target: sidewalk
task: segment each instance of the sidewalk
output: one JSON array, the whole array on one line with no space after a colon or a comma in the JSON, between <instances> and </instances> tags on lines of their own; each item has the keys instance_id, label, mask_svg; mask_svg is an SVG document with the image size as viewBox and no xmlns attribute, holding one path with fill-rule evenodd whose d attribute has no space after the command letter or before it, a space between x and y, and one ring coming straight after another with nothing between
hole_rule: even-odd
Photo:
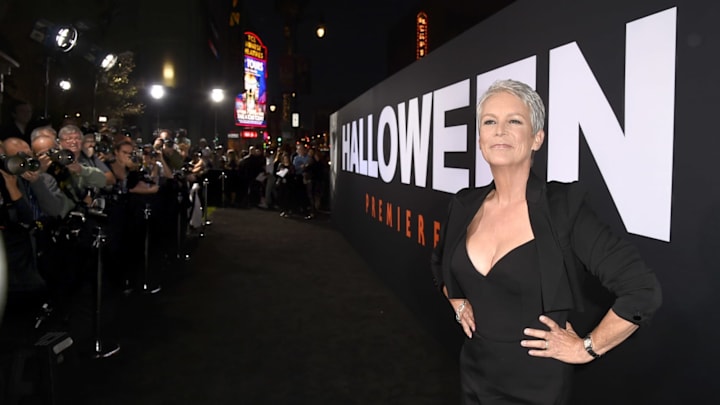
<instances>
[{"instance_id":1,"label":"sidewalk","mask_svg":"<svg viewBox=\"0 0 720 405\"><path fill-rule=\"evenodd\" d=\"M254 209L216 209L204 238L199 239L189 262L163 276L163 291L154 295L131 295L119 304L106 338L120 344L122 350L113 357L95 361L78 354L76 372L81 403L110 405L121 404L455 404L459 403L457 363L421 328L413 316L381 282L333 227L326 213L312 220L280 218L278 212Z\"/></svg>"}]
</instances>

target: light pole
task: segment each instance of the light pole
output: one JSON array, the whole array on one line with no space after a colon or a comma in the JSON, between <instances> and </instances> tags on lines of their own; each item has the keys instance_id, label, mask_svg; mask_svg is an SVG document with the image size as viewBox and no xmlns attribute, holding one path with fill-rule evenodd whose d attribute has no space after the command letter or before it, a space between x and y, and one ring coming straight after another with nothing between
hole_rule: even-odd
<instances>
[{"instance_id":1,"label":"light pole","mask_svg":"<svg viewBox=\"0 0 720 405\"><path fill-rule=\"evenodd\" d=\"M213 88L210 94L210 97L214 104L215 104L214 109L214 138L218 138L217 123L217 105L223 101L225 97L224 90L219 88Z\"/></svg>"},{"instance_id":2,"label":"light pole","mask_svg":"<svg viewBox=\"0 0 720 405\"><path fill-rule=\"evenodd\" d=\"M36 21L30 35L31 38L47 47L51 53L59 52L64 53L70 52L76 46L79 36L77 29L71 25L57 25L42 19ZM52 55L47 55L45 61L45 74L44 87L45 91L44 108L44 118L48 118L48 109L50 78L50 66L52 59Z\"/></svg>"},{"instance_id":3,"label":"light pole","mask_svg":"<svg viewBox=\"0 0 720 405\"><path fill-rule=\"evenodd\" d=\"M151 97L158 101L157 110L157 128L158 134L160 129L160 111L159 100L163 98L165 94L165 90L163 86L155 84L151 86L150 93Z\"/></svg>"}]
</instances>

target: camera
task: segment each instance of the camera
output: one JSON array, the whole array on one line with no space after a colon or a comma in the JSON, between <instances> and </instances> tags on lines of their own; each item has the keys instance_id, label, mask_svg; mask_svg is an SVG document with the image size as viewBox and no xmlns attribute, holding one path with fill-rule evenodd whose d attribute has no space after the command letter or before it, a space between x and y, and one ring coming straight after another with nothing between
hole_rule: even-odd
<instances>
[{"instance_id":1,"label":"camera","mask_svg":"<svg viewBox=\"0 0 720 405\"><path fill-rule=\"evenodd\" d=\"M69 150L65 149L52 148L46 152L47 156L55 163L59 164L63 166L67 166L75 161L75 157L73 152Z\"/></svg>"},{"instance_id":2,"label":"camera","mask_svg":"<svg viewBox=\"0 0 720 405\"><path fill-rule=\"evenodd\" d=\"M100 142L102 143L96 143L96 144L94 149L96 153L102 154L106 154L110 153L112 149L111 145L108 144L104 142Z\"/></svg>"},{"instance_id":3,"label":"camera","mask_svg":"<svg viewBox=\"0 0 720 405\"><path fill-rule=\"evenodd\" d=\"M142 162L142 152L136 149L134 150L133 150L130 156L131 163L132 162L136 164L141 164Z\"/></svg>"},{"instance_id":4,"label":"camera","mask_svg":"<svg viewBox=\"0 0 720 405\"><path fill-rule=\"evenodd\" d=\"M159 152L155 149L154 149L152 144L144 144L142 148L142 154L144 155L148 155L152 157L157 157L158 153Z\"/></svg>"},{"instance_id":5,"label":"camera","mask_svg":"<svg viewBox=\"0 0 720 405\"><path fill-rule=\"evenodd\" d=\"M17 155L9 156L4 154L0 155L0 168L6 172L13 175L20 175L29 171L38 171L40 168L40 162L36 159L23 153L18 153Z\"/></svg>"},{"instance_id":6,"label":"camera","mask_svg":"<svg viewBox=\"0 0 720 405\"><path fill-rule=\"evenodd\" d=\"M130 171L127 176L127 188L131 189L137 186L141 181L149 185L154 185L156 183L148 171L143 167L138 168L140 169Z\"/></svg>"},{"instance_id":7,"label":"camera","mask_svg":"<svg viewBox=\"0 0 720 405\"><path fill-rule=\"evenodd\" d=\"M188 175L186 174L191 174L193 169L193 164L189 162L185 162L180 168L179 170L176 170L176 172L180 172L183 174Z\"/></svg>"},{"instance_id":8,"label":"camera","mask_svg":"<svg viewBox=\"0 0 720 405\"><path fill-rule=\"evenodd\" d=\"M104 154L106 155L111 153L113 148L112 146L113 142L111 137L107 135L99 133L95 133L95 145L94 152L100 154Z\"/></svg>"}]
</instances>

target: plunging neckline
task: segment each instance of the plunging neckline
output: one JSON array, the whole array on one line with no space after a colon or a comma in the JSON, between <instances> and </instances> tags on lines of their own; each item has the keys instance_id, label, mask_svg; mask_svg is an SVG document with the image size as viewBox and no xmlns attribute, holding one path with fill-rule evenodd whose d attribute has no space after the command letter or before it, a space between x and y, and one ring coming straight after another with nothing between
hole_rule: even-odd
<instances>
[{"instance_id":1,"label":"plunging neckline","mask_svg":"<svg viewBox=\"0 0 720 405\"><path fill-rule=\"evenodd\" d=\"M469 251L467 245L467 241L465 245L465 250L467 258L470 263L476 274L480 275L483 278L488 278L493 272L496 266L501 262L507 257L516 251L525 246L529 244L535 240L535 237L517 246L510 250L493 263L488 270L486 274L481 273L476 267L469 255Z\"/></svg>"}]
</instances>

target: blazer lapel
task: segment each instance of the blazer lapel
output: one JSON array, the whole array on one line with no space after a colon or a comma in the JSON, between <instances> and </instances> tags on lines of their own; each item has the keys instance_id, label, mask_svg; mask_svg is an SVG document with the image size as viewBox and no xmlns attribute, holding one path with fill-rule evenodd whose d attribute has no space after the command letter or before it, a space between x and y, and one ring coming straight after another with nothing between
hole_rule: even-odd
<instances>
[{"instance_id":1,"label":"blazer lapel","mask_svg":"<svg viewBox=\"0 0 720 405\"><path fill-rule=\"evenodd\" d=\"M457 211L457 215L454 215L448 225L448 235L452 235L449 246L449 250L445 252L445 257L450 259L461 242L464 242L463 236L466 236L466 229L484 201L488 193L495 188L494 182L489 185L476 189L468 190L468 192L461 195L457 200L461 209ZM449 259L444 262L449 269Z\"/></svg>"},{"instance_id":2,"label":"blazer lapel","mask_svg":"<svg viewBox=\"0 0 720 405\"><path fill-rule=\"evenodd\" d=\"M530 221L537 247L540 267L541 283L541 290L544 312L573 309L572 293L565 269L562 251L557 241L557 237L552 224L547 199L545 182L531 172L527 188L527 198Z\"/></svg>"}]
</instances>

